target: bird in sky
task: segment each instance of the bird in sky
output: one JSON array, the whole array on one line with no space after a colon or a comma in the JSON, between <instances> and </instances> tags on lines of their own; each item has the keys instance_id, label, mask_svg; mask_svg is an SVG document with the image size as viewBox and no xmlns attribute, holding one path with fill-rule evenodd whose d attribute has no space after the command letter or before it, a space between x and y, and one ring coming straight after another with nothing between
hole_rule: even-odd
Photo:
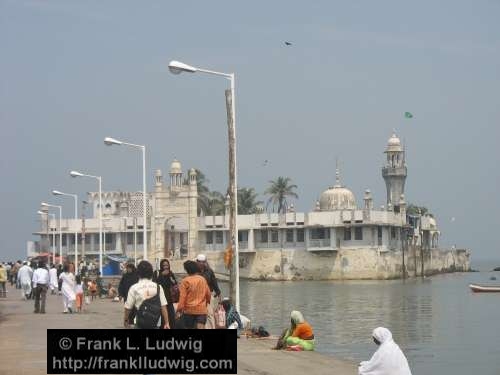
<instances>
[{"instance_id":1,"label":"bird in sky","mask_svg":"<svg viewBox=\"0 0 500 375\"><path fill-rule=\"evenodd\" d=\"M291 46L293 44L291 42L287 41L285 41L285 45L287 46Z\"/></svg>"},{"instance_id":2,"label":"bird in sky","mask_svg":"<svg viewBox=\"0 0 500 375\"><path fill-rule=\"evenodd\" d=\"M262 165L264 166L267 166L269 161L267 159L265 160L264 161Z\"/></svg>"}]
</instances>

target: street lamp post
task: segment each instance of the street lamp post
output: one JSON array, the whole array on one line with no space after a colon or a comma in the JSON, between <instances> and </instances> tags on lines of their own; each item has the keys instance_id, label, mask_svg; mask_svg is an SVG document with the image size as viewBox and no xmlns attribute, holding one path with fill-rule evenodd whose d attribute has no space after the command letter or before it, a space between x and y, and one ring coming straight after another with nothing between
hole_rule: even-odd
<instances>
[{"instance_id":1,"label":"street lamp post","mask_svg":"<svg viewBox=\"0 0 500 375\"><path fill-rule=\"evenodd\" d=\"M86 265L85 260L85 243L86 239L85 230L85 208L88 202L84 200L82 202L81 218L82 222L81 227L82 225L82 236L81 234L82 242L82 251L81 256L82 260Z\"/></svg>"},{"instance_id":2,"label":"street lamp post","mask_svg":"<svg viewBox=\"0 0 500 375\"><path fill-rule=\"evenodd\" d=\"M170 73L179 74L183 72L193 73L200 72L224 77L230 80L230 94L226 93L226 103L227 109L231 111L230 116L228 112L229 168L229 187L231 199L230 214L230 237L233 244L234 254L234 259L231 268L230 279L230 294L238 312L240 309L239 283L239 260L237 214L237 179L236 156L236 134L235 127L236 123L235 108L235 73L228 74L194 67L178 61L170 61L169 66Z\"/></svg>"},{"instance_id":3,"label":"street lamp post","mask_svg":"<svg viewBox=\"0 0 500 375\"><path fill-rule=\"evenodd\" d=\"M109 146L114 145L124 145L140 149L142 150L142 164L143 196L143 248L143 259L146 260L148 259L147 253L148 249L147 226L147 203L146 172L146 159L145 152L146 154L146 149L145 145L139 145L122 141L120 141L110 137L106 137L104 140L104 143Z\"/></svg>"},{"instance_id":4,"label":"street lamp post","mask_svg":"<svg viewBox=\"0 0 500 375\"><path fill-rule=\"evenodd\" d=\"M102 176L97 176L86 174L79 172L75 171L71 171L70 176L75 178L78 177L86 177L93 178L98 180L99 194L99 270L101 277L102 275L103 256L102 231Z\"/></svg>"},{"instance_id":5,"label":"street lamp post","mask_svg":"<svg viewBox=\"0 0 500 375\"><path fill-rule=\"evenodd\" d=\"M52 257L52 262L55 263L55 230L53 231L51 226L50 230L52 234L52 253L53 259ZM55 223L55 214L47 213L49 212L44 212L39 210L37 213L41 215L50 215L54 221Z\"/></svg>"},{"instance_id":6,"label":"street lamp post","mask_svg":"<svg viewBox=\"0 0 500 375\"><path fill-rule=\"evenodd\" d=\"M42 201L41 206L45 207L49 207L58 208L59 210L59 257L60 259L59 264L62 264L62 233L61 229L62 213L62 206L49 204L45 202L43 202ZM54 259L54 264L55 262L55 257Z\"/></svg>"},{"instance_id":7,"label":"street lamp post","mask_svg":"<svg viewBox=\"0 0 500 375\"><path fill-rule=\"evenodd\" d=\"M78 198L77 194L71 194L62 192L57 190L52 190L52 194L56 196L69 196L74 198L75 216L74 214L75 220L75 234L74 232L75 240L75 271L77 275L79 273L78 264L78 231L77 227L78 215L77 204L78 206ZM69 245L68 248L69 250Z\"/></svg>"}]
</instances>

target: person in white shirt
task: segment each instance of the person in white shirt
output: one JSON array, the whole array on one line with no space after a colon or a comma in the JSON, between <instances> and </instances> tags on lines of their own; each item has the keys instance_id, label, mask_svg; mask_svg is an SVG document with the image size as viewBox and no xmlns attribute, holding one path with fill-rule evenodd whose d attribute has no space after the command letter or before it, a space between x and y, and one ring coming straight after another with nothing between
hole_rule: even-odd
<instances>
[{"instance_id":1,"label":"person in white shirt","mask_svg":"<svg viewBox=\"0 0 500 375\"><path fill-rule=\"evenodd\" d=\"M18 273L18 277L20 280L21 287L22 291L22 297L25 301L29 298L32 291L31 284L32 283L33 271L26 261L24 261L23 266L19 269Z\"/></svg>"},{"instance_id":2,"label":"person in white shirt","mask_svg":"<svg viewBox=\"0 0 500 375\"><path fill-rule=\"evenodd\" d=\"M35 288L35 296L34 313L38 313L45 314L46 297L49 281L49 273L45 266L44 261L39 261L38 268L34 271L32 280L33 288Z\"/></svg>"},{"instance_id":3,"label":"person in white shirt","mask_svg":"<svg viewBox=\"0 0 500 375\"><path fill-rule=\"evenodd\" d=\"M364 361L360 363L359 369L359 375L411 375L411 373L407 360L405 356L397 344L393 340L391 332L387 328L379 327L374 329L372 334L374 343L379 346L377 350L369 361Z\"/></svg>"},{"instance_id":4,"label":"person in white shirt","mask_svg":"<svg viewBox=\"0 0 500 375\"><path fill-rule=\"evenodd\" d=\"M165 323L162 328L169 329L168 313L166 308L167 302L162 286L152 281L153 273L153 267L148 261L142 260L137 267L137 272L139 279L139 281L131 286L128 292L127 299L124 305L124 327L129 328L129 314L133 308L139 309L140 306L145 300L156 296L159 286L160 295L161 315Z\"/></svg>"},{"instance_id":5,"label":"person in white shirt","mask_svg":"<svg viewBox=\"0 0 500 375\"><path fill-rule=\"evenodd\" d=\"M75 281L75 276L70 271L69 264L65 264L63 269L63 273L60 274L59 278L62 282L61 290L63 297L63 306L64 308L63 313L72 313L73 304L76 300L75 289L76 282Z\"/></svg>"},{"instance_id":6,"label":"person in white shirt","mask_svg":"<svg viewBox=\"0 0 500 375\"><path fill-rule=\"evenodd\" d=\"M58 282L57 269L55 265L56 264L52 264L52 268L51 266L49 273L50 277L50 286L51 294L53 295L57 294L58 288Z\"/></svg>"}]
</instances>

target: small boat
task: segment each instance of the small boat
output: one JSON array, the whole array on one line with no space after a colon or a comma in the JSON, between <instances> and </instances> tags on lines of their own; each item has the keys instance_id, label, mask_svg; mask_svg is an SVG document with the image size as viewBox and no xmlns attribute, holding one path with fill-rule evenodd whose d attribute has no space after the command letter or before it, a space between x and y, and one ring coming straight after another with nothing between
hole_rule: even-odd
<instances>
[{"instance_id":1,"label":"small boat","mask_svg":"<svg viewBox=\"0 0 500 375\"><path fill-rule=\"evenodd\" d=\"M485 285L473 284L469 284L470 289L474 292L500 292L500 285Z\"/></svg>"}]
</instances>

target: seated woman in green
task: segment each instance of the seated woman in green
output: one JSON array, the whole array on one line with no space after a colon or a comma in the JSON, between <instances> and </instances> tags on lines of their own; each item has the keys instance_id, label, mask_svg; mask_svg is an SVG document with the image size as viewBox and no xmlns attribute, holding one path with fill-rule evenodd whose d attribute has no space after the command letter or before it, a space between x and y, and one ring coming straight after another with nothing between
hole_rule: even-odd
<instances>
[{"instance_id":1,"label":"seated woman in green","mask_svg":"<svg viewBox=\"0 0 500 375\"><path fill-rule=\"evenodd\" d=\"M286 329L281 336L275 349L300 350L305 350L310 351L314 350L315 344L313 331L311 325L306 322L301 312L295 310L291 312L291 324L290 328Z\"/></svg>"}]
</instances>

